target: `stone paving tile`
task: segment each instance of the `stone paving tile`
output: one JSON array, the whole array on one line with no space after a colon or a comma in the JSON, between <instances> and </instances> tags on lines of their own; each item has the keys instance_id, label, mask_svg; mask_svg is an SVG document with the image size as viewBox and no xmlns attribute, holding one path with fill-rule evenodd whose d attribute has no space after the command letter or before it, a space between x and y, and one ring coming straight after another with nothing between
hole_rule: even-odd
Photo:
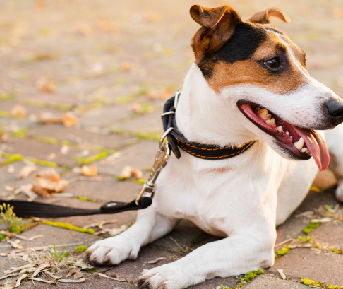
<instances>
[{"instance_id":1,"label":"stone paving tile","mask_svg":"<svg viewBox=\"0 0 343 289\"><path fill-rule=\"evenodd\" d=\"M114 106L99 108L101 109L92 110L86 113L80 117L79 121L81 125L87 127L87 126L94 127L104 127L123 120L125 117L129 117L133 115L133 114L130 109L127 105L122 105L118 106Z\"/></svg>"},{"instance_id":2,"label":"stone paving tile","mask_svg":"<svg viewBox=\"0 0 343 289\"><path fill-rule=\"evenodd\" d=\"M309 222L307 218L303 217L296 217L299 213L300 212L296 212L290 217L282 224L277 227L277 238L275 244L279 244L287 240L295 238L301 234L303 229L305 228L308 223ZM279 250L281 248L279 247L275 249Z\"/></svg>"},{"instance_id":3,"label":"stone paving tile","mask_svg":"<svg viewBox=\"0 0 343 289\"><path fill-rule=\"evenodd\" d=\"M252 281L245 285L244 288L249 289L308 289L309 287L300 283L294 281L284 280L266 275L261 275L256 278Z\"/></svg>"},{"instance_id":4,"label":"stone paving tile","mask_svg":"<svg viewBox=\"0 0 343 289\"><path fill-rule=\"evenodd\" d=\"M163 132L163 128L162 124L161 115L163 111L163 109L162 108L157 111L153 113L138 117L138 116L126 121L123 121L119 123L113 125L112 127L118 129L118 128L126 132L135 133L153 133L157 135L161 135L162 137Z\"/></svg>"},{"instance_id":5,"label":"stone paving tile","mask_svg":"<svg viewBox=\"0 0 343 289\"><path fill-rule=\"evenodd\" d=\"M104 148L108 148L114 150L118 150L124 147L129 144L135 143L138 139L135 137L125 137L120 135L112 134L106 134L96 133L89 131L72 127L67 128L60 125L46 125L42 126L38 126L34 127L26 132L26 136L33 136L54 138L60 141L68 141L72 143L77 143L86 148L88 144Z\"/></svg>"},{"instance_id":6,"label":"stone paving tile","mask_svg":"<svg viewBox=\"0 0 343 289\"><path fill-rule=\"evenodd\" d=\"M341 250L343 249L343 225L342 223L338 223L336 224L332 222L328 223L326 223L321 225L313 231L310 235L314 237L315 239L316 240L323 244L327 244Z\"/></svg>"},{"instance_id":7,"label":"stone paving tile","mask_svg":"<svg viewBox=\"0 0 343 289\"><path fill-rule=\"evenodd\" d=\"M120 152L121 154L119 158L112 161L113 165L111 165L111 162L107 164L102 164L103 162L101 161L97 163L98 167L98 172L101 174L107 174L116 176L120 175L122 170L126 165L143 170L145 170L152 167L154 162L154 158L156 153L158 149L158 142L150 141L141 141L141 142L125 148Z\"/></svg>"},{"instance_id":8,"label":"stone paving tile","mask_svg":"<svg viewBox=\"0 0 343 289\"><path fill-rule=\"evenodd\" d=\"M63 165L71 167L79 166L78 161L77 163L76 158L82 151L81 149L70 147L67 154L61 154L61 146L54 144L47 143L43 142L39 142L29 139L20 138L16 138L12 137L6 142L6 146L7 146L12 150L8 151L13 154L20 154L26 157L30 158L35 158L41 160L48 160L49 155L54 154L57 156L53 159L49 160L59 165ZM98 153L97 151L93 151L94 155Z\"/></svg>"},{"instance_id":9,"label":"stone paving tile","mask_svg":"<svg viewBox=\"0 0 343 289\"><path fill-rule=\"evenodd\" d=\"M314 251L307 248L297 248L291 250L284 256L277 260L276 264L269 270L277 275L276 269L283 269L285 275L291 277L306 278L335 285L343 285L342 265L343 263L343 255L331 253L329 254L322 253L318 254Z\"/></svg>"}]
</instances>

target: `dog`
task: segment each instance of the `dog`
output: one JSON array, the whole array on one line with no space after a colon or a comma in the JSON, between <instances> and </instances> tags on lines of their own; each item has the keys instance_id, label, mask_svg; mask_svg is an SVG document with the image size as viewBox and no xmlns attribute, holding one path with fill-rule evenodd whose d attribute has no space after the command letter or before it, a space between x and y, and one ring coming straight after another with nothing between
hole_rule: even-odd
<instances>
[{"instance_id":1,"label":"dog","mask_svg":"<svg viewBox=\"0 0 343 289\"><path fill-rule=\"evenodd\" d=\"M201 26L192 39L195 61L186 75L176 111L176 123L179 130L188 140L203 144L226 146L238 146L250 141L256 141L250 148L240 155L228 159L214 160L199 159L183 151L179 160L172 155L167 165L162 171L156 182L156 193L151 206L138 212L137 220L131 228L119 235L95 243L86 253L91 262L117 264L126 259L136 259L141 247L169 233L181 219L188 219L209 234L225 238L200 247L175 262L163 265L144 272L138 279L139 288L163 289L174 289L185 288L209 278L234 276L274 265L275 258L274 248L276 237L276 225L283 223L302 202L318 172L327 168L331 157L335 159L332 169L339 180L336 196L343 200L343 161L343 147L339 142L343 137L343 126L338 126L343 120L343 101L331 90L310 76L307 70L305 53L282 32L270 24L270 16L278 17L285 22L291 21L280 9L272 8L255 14L248 21L243 21L236 11L228 6L210 8L195 5L190 8L191 18Z\"/></svg>"}]
</instances>

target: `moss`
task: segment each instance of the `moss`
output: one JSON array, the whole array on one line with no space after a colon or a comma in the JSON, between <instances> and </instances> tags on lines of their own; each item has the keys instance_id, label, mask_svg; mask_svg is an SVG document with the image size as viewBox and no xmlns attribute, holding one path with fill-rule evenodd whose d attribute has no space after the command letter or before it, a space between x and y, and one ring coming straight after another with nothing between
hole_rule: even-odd
<instances>
[{"instance_id":1,"label":"moss","mask_svg":"<svg viewBox=\"0 0 343 289\"><path fill-rule=\"evenodd\" d=\"M14 154L2 153L2 156L5 158L7 158L7 160L1 163L0 162L0 167L4 166L8 164L14 163L14 162L23 160L24 158L25 157L19 154Z\"/></svg>"},{"instance_id":2,"label":"moss","mask_svg":"<svg viewBox=\"0 0 343 289\"><path fill-rule=\"evenodd\" d=\"M318 281L307 279L309 278L305 278L301 279L301 281L304 285L309 286L316 288L333 289L343 289L343 286L331 285L327 285Z\"/></svg>"},{"instance_id":3,"label":"moss","mask_svg":"<svg viewBox=\"0 0 343 289\"><path fill-rule=\"evenodd\" d=\"M203 238L195 237L197 238L193 238L191 241L192 244L203 243L201 242L207 241Z\"/></svg>"},{"instance_id":4,"label":"moss","mask_svg":"<svg viewBox=\"0 0 343 289\"><path fill-rule=\"evenodd\" d=\"M40 165L52 167L57 168L58 166L57 164L49 161L44 160L40 160L32 158L29 158L29 162L30 161L33 163Z\"/></svg>"},{"instance_id":5,"label":"moss","mask_svg":"<svg viewBox=\"0 0 343 289\"><path fill-rule=\"evenodd\" d=\"M64 104L47 104L43 102L34 101L26 99L25 101L24 99L24 104L26 104L32 106L43 108L49 108L56 109L64 111L70 111L72 108L72 106Z\"/></svg>"},{"instance_id":6,"label":"moss","mask_svg":"<svg viewBox=\"0 0 343 289\"><path fill-rule=\"evenodd\" d=\"M105 158L110 155L114 153L114 151L109 150L105 149L101 149L101 152L99 154L95 155L85 158L76 158L76 159L78 163L84 165L92 163L92 162L100 160Z\"/></svg>"},{"instance_id":7,"label":"moss","mask_svg":"<svg viewBox=\"0 0 343 289\"><path fill-rule=\"evenodd\" d=\"M283 256L289 252L290 248L289 246L286 246L282 247L278 252L277 250L276 257L280 257Z\"/></svg>"},{"instance_id":8,"label":"moss","mask_svg":"<svg viewBox=\"0 0 343 289\"><path fill-rule=\"evenodd\" d=\"M80 253L86 252L85 251L89 248L87 246L83 245L75 247L75 250Z\"/></svg>"},{"instance_id":9,"label":"moss","mask_svg":"<svg viewBox=\"0 0 343 289\"><path fill-rule=\"evenodd\" d=\"M0 234L0 241L3 241L6 237L6 235L4 234Z\"/></svg>"},{"instance_id":10,"label":"moss","mask_svg":"<svg viewBox=\"0 0 343 289\"><path fill-rule=\"evenodd\" d=\"M26 136L25 134L28 129L27 127L22 127L24 128L20 128L19 130L12 132L12 136L14 136L20 138L25 138Z\"/></svg>"},{"instance_id":11,"label":"moss","mask_svg":"<svg viewBox=\"0 0 343 289\"><path fill-rule=\"evenodd\" d=\"M83 233L93 234L96 232L92 229L86 229L77 227L73 225L67 223L55 222L48 221L44 221L41 223L57 227L66 229L71 230L77 231Z\"/></svg>"},{"instance_id":12,"label":"moss","mask_svg":"<svg viewBox=\"0 0 343 289\"><path fill-rule=\"evenodd\" d=\"M312 237L306 236L299 236L298 239L303 243L309 243L313 241L314 241Z\"/></svg>"},{"instance_id":13,"label":"moss","mask_svg":"<svg viewBox=\"0 0 343 289\"><path fill-rule=\"evenodd\" d=\"M41 137L36 136L32 137L32 138L37 141L42 142L53 144L57 144L58 142L58 140L54 138L46 137Z\"/></svg>"},{"instance_id":14,"label":"moss","mask_svg":"<svg viewBox=\"0 0 343 289\"><path fill-rule=\"evenodd\" d=\"M129 102L137 98L138 95L137 94L133 94L133 95L126 96L124 97L120 97L116 98L115 102L117 103L115 104L124 104Z\"/></svg>"},{"instance_id":15,"label":"moss","mask_svg":"<svg viewBox=\"0 0 343 289\"><path fill-rule=\"evenodd\" d=\"M135 180L134 182L141 185L144 185L146 181L141 179L139 180Z\"/></svg>"},{"instance_id":16,"label":"moss","mask_svg":"<svg viewBox=\"0 0 343 289\"><path fill-rule=\"evenodd\" d=\"M305 229L303 229L303 231L306 235L309 234L314 230L312 229L318 228L320 225L320 223L316 223L312 222L314 223L309 223Z\"/></svg>"},{"instance_id":17,"label":"moss","mask_svg":"<svg viewBox=\"0 0 343 289\"><path fill-rule=\"evenodd\" d=\"M244 277L240 279L240 284L239 282L238 286L241 287L246 283L252 280L257 276L263 274L265 271L262 269L260 269L256 271L251 271L247 273Z\"/></svg>"},{"instance_id":18,"label":"moss","mask_svg":"<svg viewBox=\"0 0 343 289\"><path fill-rule=\"evenodd\" d=\"M14 117L8 112L4 111L0 111L0 117L10 118Z\"/></svg>"},{"instance_id":19,"label":"moss","mask_svg":"<svg viewBox=\"0 0 343 289\"><path fill-rule=\"evenodd\" d=\"M15 93L11 92L7 92L9 93L0 93L0 100L13 101L15 100Z\"/></svg>"},{"instance_id":20,"label":"moss","mask_svg":"<svg viewBox=\"0 0 343 289\"><path fill-rule=\"evenodd\" d=\"M140 140L148 140L159 141L161 139L161 135L156 133L146 133L136 132L131 133L138 138Z\"/></svg>"},{"instance_id":21,"label":"moss","mask_svg":"<svg viewBox=\"0 0 343 289\"><path fill-rule=\"evenodd\" d=\"M342 252L336 248L331 248L331 251L334 253L340 254Z\"/></svg>"},{"instance_id":22,"label":"moss","mask_svg":"<svg viewBox=\"0 0 343 289\"><path fill-rule=\"evenodd\" d=\"M122 181L126 181L130 179L128 177L124 177L116 176L116 180Z\"/></svg>"}]
</instances>

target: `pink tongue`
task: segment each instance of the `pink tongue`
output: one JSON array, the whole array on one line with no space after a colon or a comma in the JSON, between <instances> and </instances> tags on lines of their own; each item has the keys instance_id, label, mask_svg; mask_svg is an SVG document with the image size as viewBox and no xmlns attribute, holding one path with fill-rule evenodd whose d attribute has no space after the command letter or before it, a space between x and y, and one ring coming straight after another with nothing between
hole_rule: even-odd
<instances>
[{"instance_id":1,"label":"pink tongue","mask_svg":"<svg viewBox=\"0 0 343 289\"><path fill-rule=\"evenodd\" d=\"M328 149L324 140L321 136L314 131L300 129L295 127L295 128L297 132L305 141L307 147L310 152L315 160L320 171L327 169L328 166L330 161L330 156L328 150Z\"/></svg>"}]
</instances>

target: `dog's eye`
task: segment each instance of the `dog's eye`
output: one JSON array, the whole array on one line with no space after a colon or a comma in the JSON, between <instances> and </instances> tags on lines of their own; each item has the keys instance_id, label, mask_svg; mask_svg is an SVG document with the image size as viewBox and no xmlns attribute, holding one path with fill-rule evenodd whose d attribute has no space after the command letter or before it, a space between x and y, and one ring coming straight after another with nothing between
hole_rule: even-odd
<instances>
[{"instance_id":1,"label":"dog's eye","mask_svg":"<svg viewBox=\"0 0 343 289\"><path fill-rule=\"evenodd\" d=\"M275 70L279 68L280 66L280 61L278 57L276 57L271 59L270 59L266 61L264 61L264 63L267 67L273 69L271 70Z\"/></svg>"}]
</instances>

